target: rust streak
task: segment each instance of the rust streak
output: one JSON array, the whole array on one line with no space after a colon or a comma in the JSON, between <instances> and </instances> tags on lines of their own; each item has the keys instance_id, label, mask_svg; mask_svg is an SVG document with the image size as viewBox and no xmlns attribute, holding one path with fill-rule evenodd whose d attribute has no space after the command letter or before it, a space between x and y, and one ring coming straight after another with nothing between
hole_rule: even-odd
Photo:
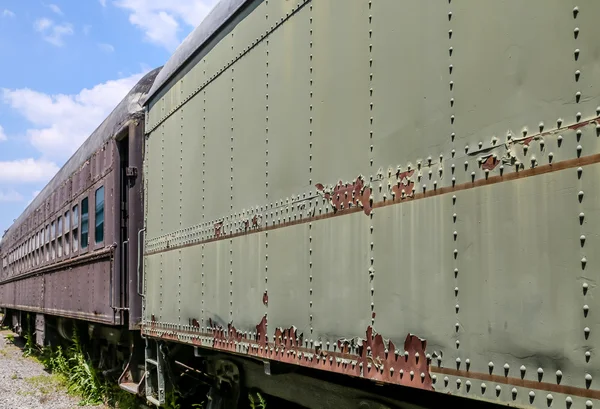
<instances>
[{"instance_id":1,"label":"rust streak","mask_svg":"<svg viewBox=\"0 0 600 409\"><path fill-rule=\"evenodd\" d=\"M375 209L399 204L410 201L422 199L469 189L487 186L545 174L572 168L600 163L600 153L579 158L572 159L545 165L541 165L534 168L526 169L502 175L497 175L491 176L486 179L479 179L473 182L467 182L462 184L429 190L424 193L415 193L412 197L408 197L403 200L398 198L373 203L372 208ZM362 209L355 207L350 208L332 213L328 213L291 221L270 225L253 230L247 233L243 232L230 235L226 238L231 239L249 234L253 234L306 223L352 214L362 211ZM164 253L170 251L209 243L224 239L223 237L215 237L209 239L198 241L198 242L145 253L145 255L151 255Z\"/></svg>"},{"instance_id":2,"label":"rust streak","mask_svg":"<svg viewBox=\"0 0 600 409\"><path fill-rule=\"evenodd\" d=\"M456 370L451 368L432 367L431 372L458 377L475 379L514 386L524 387L524 388L541 390L593 399L600 399L600 390L587 389L583 388L536 381L498 375L492 375L484 373L460 370Z\"/></svg>"}]
</instances>

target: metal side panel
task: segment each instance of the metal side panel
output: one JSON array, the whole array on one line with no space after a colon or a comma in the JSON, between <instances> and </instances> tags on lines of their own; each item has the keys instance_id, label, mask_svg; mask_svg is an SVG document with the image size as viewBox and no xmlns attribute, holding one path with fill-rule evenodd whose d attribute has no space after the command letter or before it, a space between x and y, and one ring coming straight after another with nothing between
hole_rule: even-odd
<instances>
[{"instance_id":1,"label":"metal side panel","mask_svg":"<svg viewBox=\"0 0 600 409\"><path fill-rule=\"evenodd\" d=\"M313 160L311 175L314 183L320 183L324 185L334 184L340 181L351 182L359 176L376 173L370 163L370 107L367 101L370 87L369 47L368 2L354 3L352 7L346 7L346 1L317 1L312 3L312 37L308 40L312 42L313 68L311 80L308 85L308 91L313 92L313 112L309 116L309 126L313 131L311 140Z\"/></svg>"},{"instance_id":2,"label":"metal side panel","mask_svg":"<svg viewBox=\"0 0 600 409\"><path fill-rule=\"evenodd\" d=\"M268 196L264 202L270 203L302 194L310 195L314 188L311 178L311 142L316 142L311 136L310 116L317 103L310 95L309 86L311 79L310 20L311 16L309 7L304 7L292 19L271 35L263 50L263 57L270 63L265 69L263 85L268 96L265 106L264 123L269 132L265 136L268 141L268 158L266 158L265 180Z\"/></svg>"}]
</instances>

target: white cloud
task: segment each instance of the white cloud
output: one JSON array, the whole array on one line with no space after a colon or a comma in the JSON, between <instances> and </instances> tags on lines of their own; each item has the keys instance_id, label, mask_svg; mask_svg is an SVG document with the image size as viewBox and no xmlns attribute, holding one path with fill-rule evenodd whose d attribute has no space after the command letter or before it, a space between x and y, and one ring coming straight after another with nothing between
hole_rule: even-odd
<instances>
[{"instance_id":1,"label":"white cloud","mask_svg":"<svg viewBox=\"0 0 600 409\"><path fill-rule=\"evenodd\" d=\"M35 21L34 26L35 30L41 33L44 40L54 45L59 47L64 45L64 37L69 35L73 35L74 31L72 26L70 23L56 24L51 20L47 18L42 18Z\"/></svg>"},{"instance_id":2,"label":"white cloud","mask_svg":"<svg viewBox=\"0 0 600 409\"><path fill-rule=\"evenodd\" d=\"M2 93L3 101L29 121L31 126L26 133L32 145L42 153L43 157L58 160L63 160L69 158L81 144L101 123L139 80L144 73L139 73L121 79L108 81L95 86L90 89L85 89L74 95L67 95L63 94L51 95L25 88L12 90L4 89Z\"/></svg>"},{"instance_id":3,"label":"white cloud","mask_svg":"<svg viewBox=\"0 0 600 409\"><path fill-rule=\"evenodd\" d=\"M106 7L106 0L99 0L99 1L102 6L102 7Z\"/></svg>"},{"instance_id":4,"label":"white cloud","mask_svg":"<svg viewBox=\"0 0 600 409\"><path fill-rule=\"evenodd\" d=\"M59 169L55 163L47 160L37 160L30 158L26 159L9 161L0 161L0 182L7 183L13 183L17 184L22 183L30 183L47 182L54 176Z\"/></svg>"},{"instance_id":5,"label":"white cloud","mask_svg":"<svg viewBox=\"0 0 600 409\"><path fill-rule=\"evenodd\" d=\"M117 0L114 5L129 11L129 21L144 32L147 41L164 47L172 52L181 42L180 34L183 30L182 26L188 28L188 31L199 25L217 2L217 0L171 0L166 2L162 0Z\"/></svg>"},{"instance_id":6,"label":"white cloud","mask_svg":"<svg viewBox=\"0 0 600 409\"><path fill-rule=\"evenodd\" d=\"M0 141L4 141L7 140L7 137L2 126L0 124Z\"/></svg>"},{"instance_id":7,"label":"white cloud","mask_svg":"<svg viewBox=\"0 0 600 409\"><path fill-rule=\"evenodd\" d=\"M0 203L11 202L20 202L24 200L24 198L21 194L16 191L12 190L4 191L0 190Z\"/></svg>"},{"instance_id":8,"label":"white cloud","mask_svg":"<svg viewBox=\"0 0 600 409\"><path fill-rule=\"evenodd\" d=\"M60 8L60 7L55 4L49 4L48 6L55 14L62 15L64 14Z\"/></svg>"},{"instance_id":9,"label":"white cloud","mask_svg":"<svg viewBox=\"0 0 600 409\"><path fill-rule=\"evenodd\" d=\"M4 17L8 17L13 18L15 17L15 13L10 10L6 9L4 9L2 13L3 18Z\"/></svg>"},{"instance_id":10,"label":"white cloud","mask_svg":"<svg viewBox=\"0 0 600 409\"><path fill-rule=\"evenodd\" d=\"M110 44L106 43L99 43L98 46L101 50L107 53L111 53L115 51L115 47Z\"/></svg>"},{"instance_id":11,"label":"white cloud","mask_svg":"<svg viewBox=\"0 0 600 409\"><path fill-rule=\"evenodd\" d=\"M52 26L53 24L52 20L51 20L47 18L43 18L36 20L34 23L34 27L36 31L40 32L44 31Z\"/></svg>"}]
</instances>

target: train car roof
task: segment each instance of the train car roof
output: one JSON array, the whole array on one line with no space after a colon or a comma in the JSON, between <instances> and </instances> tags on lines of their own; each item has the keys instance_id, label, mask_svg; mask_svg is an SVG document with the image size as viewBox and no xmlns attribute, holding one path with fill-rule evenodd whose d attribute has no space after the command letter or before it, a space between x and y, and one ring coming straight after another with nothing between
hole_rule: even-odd
<instances>
[{"instance_id":1,"label":"train car roof","mask_svg":"<svg viewBox=\"0 0 600 409\"><path fill-rule=\"evenodd\" d=\"M219 30L228 23L230 19L234 16L247 4L257 0L220 0L214 7L197 28L191 32L178 47L161 70L148 94L144 104L147 104L164 85L179 72L186 64L204 45L208 43Z\"/></svg>"},{"instance_id":2,"label":"train car roof","mask_svg":"<svg viewBox=\"0 0 600 409\"><path fill-rule=\"evenodd\" d=\"M100 149L107 141L111 139L118 130L129 120L143 114L143 108L142 99L150 89L162 67L159 67L146 74L129 92L110 114L83 143L79 148L35 198L5 233L5 235L11 230L13 226L18 226L33 212L42 205L49 196L59 187L91 157L93 153Z\"/></svg>"}]
</instances>

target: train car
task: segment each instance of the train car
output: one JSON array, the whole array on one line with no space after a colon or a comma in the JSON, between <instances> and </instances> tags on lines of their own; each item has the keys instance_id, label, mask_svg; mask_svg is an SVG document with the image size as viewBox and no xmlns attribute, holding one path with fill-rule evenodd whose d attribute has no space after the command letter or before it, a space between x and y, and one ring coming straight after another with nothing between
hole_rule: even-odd
<instances>
[{"instance_id":1,"label":"train car","mask_svg":"<svg viewBox=\"0 0 600 409\"><path fill-rule=\"evenodd\" d=\"M222 0L200 26L181 45L157 77L147 100L144 178L143 335L146 339L146 392L148 400L160 406L174 380L168 374L174 359L187 353L189 370L210 374L220 380L210 407L235 407L240 391L253 388L309 408L391 408L414 391L440 399L449 395L512 407L600 408L598 343L600 307L596 293L599 273L600 171L600 2L593 0L450 0L442 2L407 0Z\"/></svg>"},{"instance_id":2,"label":"train car","mask_svg":"<svg viewBox=\"0 0 600 409\"><path fill-rule=\"evenodd\" d=\"M129 357L129 330L139 331L141 319L141 298L138 292L135 272L137 268L137 233L142 227L141 171L144 125L144 113L142 102L160 69L155 69L143 77L66 163L4 234L0 247L2 266L0 273L0 307L6 310L5 322L21 334L27 326L39 345L45 345L55 337L72 338L72 326L84 326L85 334L96 341L101 358L100 367L118 370Z\"/></svg>"}]
</instances>

